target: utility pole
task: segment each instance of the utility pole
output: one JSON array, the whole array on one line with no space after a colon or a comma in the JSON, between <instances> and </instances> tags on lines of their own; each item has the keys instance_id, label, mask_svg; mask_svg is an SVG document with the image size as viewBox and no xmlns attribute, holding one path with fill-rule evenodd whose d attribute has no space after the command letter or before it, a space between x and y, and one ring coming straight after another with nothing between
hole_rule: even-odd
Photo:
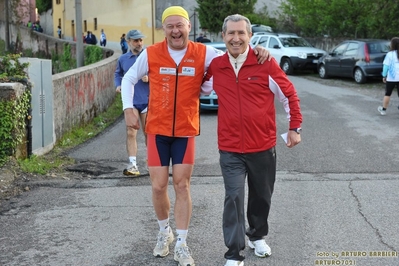
<instances>
[{"instance_id":1,"label":"utility pole","mask_svg":"<svg viewBox=\"0 0 399 266\"><path fill-rule=\"evenodd\" d=\"M76 56L77 68L83 66L84 64L84 46L82 38L82 1L80 0L75 0L75 15L76 21L75 26L76 24Z\"/></svg>"},{"instance_id":2,"label":"utility pole","mask_svg":"<svg viewBox=\"0 0 399 266\"><path fill-rule=\"evenodd\" d=\"M4 5L5 3L5 9L4 7L5 13L5 21L6 19L5 26L5 51L10 51L10 26L9 28L10 20L10 16L9 18L10 11L9 4L9 0L5 0Z\"/></svg>"}]
</instances>

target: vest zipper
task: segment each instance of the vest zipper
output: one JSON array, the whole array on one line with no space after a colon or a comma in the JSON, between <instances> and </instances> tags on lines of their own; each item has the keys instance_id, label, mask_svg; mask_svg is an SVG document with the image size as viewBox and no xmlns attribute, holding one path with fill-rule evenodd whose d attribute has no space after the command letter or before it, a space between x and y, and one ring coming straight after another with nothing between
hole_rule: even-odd
<instances>
[{"instance_id":1,"label":"vest zipper","mask_svg":"<svg viewBox=\"0 0 399 266\"><path fill-rule=\"evenodd\" d=\"M176 109L177 97L178 81L178 71L179 65L176 65L176 76L175 87L174 104L174 112L173 116L172 131L172 136L175 136L176 117Z\"/></svg>"}]
</instances>

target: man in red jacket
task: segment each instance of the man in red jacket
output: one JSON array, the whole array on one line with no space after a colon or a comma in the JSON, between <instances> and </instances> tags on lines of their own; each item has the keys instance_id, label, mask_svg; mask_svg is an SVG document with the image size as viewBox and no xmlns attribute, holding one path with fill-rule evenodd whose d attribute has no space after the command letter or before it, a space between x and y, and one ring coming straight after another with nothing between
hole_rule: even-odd
<instances>
[{"instance_id":1,"label":"man in red jacket","mask_svg":"<svg viewBox=\"0 0 399 266\"><path fill-rule=\"evenodd\" d=\"M300 143L301 139L300 135L302 119L298 97L295 88L274 59L263 64L258 64L249 43L251 35L251 22L245 17L237 14L226 17L222 30L222 35L229 53L213 59L208 69L205 80L209 80L213 75L213 87L218 97L219 104L218 115L218 146L220 154L220 163L225 186L225 197L223 217L223 231L225 244L228 249L224 256L227 260L225 266L235 265L244 266L244 258L239 252L245 248L245 233L249 239L248 244L258 257L266 257L271 255L271 249L266 243L264 238L268 233L268 218L274 186L276 173L276 128L274 98L277 97L283 104L289 118L289 124L286 145L291 148ZM249 190L248 195L247 218L249 226L245 232L244 200L245 194L245 179L247 175Z\"/></svg>"}]
</instances>

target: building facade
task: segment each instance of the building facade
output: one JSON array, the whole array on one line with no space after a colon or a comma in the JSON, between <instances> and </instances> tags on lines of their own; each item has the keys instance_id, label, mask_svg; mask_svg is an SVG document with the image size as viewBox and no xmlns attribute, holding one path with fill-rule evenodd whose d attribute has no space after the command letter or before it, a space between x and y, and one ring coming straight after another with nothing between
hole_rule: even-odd
<instances>
[{"instance_id":1,"label":"building facade","mask_svg":"<svg viewBox=\"0 0 399 266\"><path fill-rule=\"evenodd\" d=\"M197 6L197 0L171 0L169 1L161 0L80 0L82 7L82 19L81 23L83 32L92 31L99 39L101 28L106 34L108 42L119 42L122 34L127 32L132 29L138 29L147 37L144 42L147 45L163 40L164 36L161 25L161 19L163 10L169 6L174 5L178 5L182 6L188 11L192 26L192 30L190 34L190 39L193 40L198 36L201 31L198 18L195 9ZM73 40L77 40L76 31L76 22L75 0L53 0L53 35L57 37L57 29L59 25L62 30L62 35L64 39ZM269 12L276 10L281 0L259 0L255 7L258 10L267 4Z\"/></svg>"},{"instance_id":2,"label":"building facade","mask_svg":"<svg viewBox=\"0 0 399 266\"><path fill-rule=\"evenodd\" d=\"M163 10L172 4L163 0L112 0L81 0L82 10L82 19L81 23L83 33L90 31L96 35L98 39L102 28L107 36L107 42L119 42L122 34L127 32L132 29L139 29L146 37L145 44L148 45L163 40L164 37L161 25L161 19ZM76 31L76 19L75 0L53 0L53 35L57 37L57 29L60 25L62 32L63 39L73 40L77 40ZM180 5L185 6L184 1L174 0L172 5Z\"/></svg>"}]
</instances>

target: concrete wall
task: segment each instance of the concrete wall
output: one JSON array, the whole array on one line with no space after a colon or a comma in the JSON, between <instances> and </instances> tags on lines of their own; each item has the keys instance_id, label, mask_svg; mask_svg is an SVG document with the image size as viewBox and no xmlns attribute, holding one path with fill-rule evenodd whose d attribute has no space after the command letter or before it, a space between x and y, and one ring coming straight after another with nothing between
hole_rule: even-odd
<instances>
[{"instance_id":1,"label":"concrete wall","mask_svg":"<svg viewBox=\"0 0 399 266\"><path fill-rule=\"evenodd\" d=\"M114 100L116 96L113 79L117 61L121 53L114 53L113 50L102 48L105 59L97 63L57 74L52 75L53 101L53 115L54 119L55 143L66 133L70 131L75 127L87 123L109 107ZM23 49L32 49L33 54L40 51L50 56L52 50L62 53L64 43L70 43L74 55L77 43L56 38L40 33L31 31L28 27L12 25L10 31L12 41L16 42L18 36L20 36L18 44L22 45ZM0 38L4 40L5 24L0 20Z\"/></svg>"},{"instance_id":2,"label":"concrete wall","mask_svg":"<svg viewBox=\"0 0 399 266\"><path fill-rule=\"evenodd\" d=\"M67 132L77 125L81 125L90 121L99 114L107 109L113 101L116 96L113 79L117 60L119 55L116 54L100 62L87 66L53 75L53 106L54 124L56 139L58 140Z\"/></svg>"},{"instance_id":3,"label":"concrete wall","mask_svg":"<svg viewBox=\"0 0 399 266\"><path fill-rule=\"evenodd\" d=\"M0 83L0 99L2 100L11 101L9 100L14 100L20 97L26 89L26 88L23 84L19 83Z\"/></svg>"},{"instance_id":4,"label":"concrete wall","mask_svg":"<svg viewBox=\"0 0 399 266\"><path fill-rule=\"evenodd\" d=\"M100 62L87 66L57 74L52 76L53 92L53 121L55 137L54 144L66 133L70 131L76 126L85 124L106 110L112 103L116 96L113 79L116 63L119 55L116 54ZM24 85L17 83L0 83L0 99L9 100L13 100L21 96L25 89ZM26 154L26 145L21 145L16 154ZM43 150L43 153L34 153L38 155L43 154L49 150Z\"/></svg>"},{"instance_id":5,"label":"concrete wall","mask_svg":"<svg viewBox=\"0 0 399 266\"><path fill-rule=\"evenodd\" d=\"M76 57L76 42L61 39L41 33L32 30L25 26L10 24L10 40L13 45L17 47L16 51L21 51L31 49L34 54L39 53L47 58L51 58L52 51L58 54L63 53L63 47L65 43L70 44L72 56ZM5 40L5 22L0 20L0 39ZM111 56L115 52L110 49L102 48L104 58Z\"/></svg>"},{"instance_id":6,"label":"concrete wall","mask_svg":"<svg viewBox=\"0 0 399 266\"><path fill-rule=\"evenodd\" d=\"M51 9L46 12L41 13L40 16L40 24L43 29L43 33L57 37L57 35L54 35L53 29L54 31L53 22L52 9ZM56 32L55 32L56 34L58 33Z\"/></svg>"}]
</instances>

